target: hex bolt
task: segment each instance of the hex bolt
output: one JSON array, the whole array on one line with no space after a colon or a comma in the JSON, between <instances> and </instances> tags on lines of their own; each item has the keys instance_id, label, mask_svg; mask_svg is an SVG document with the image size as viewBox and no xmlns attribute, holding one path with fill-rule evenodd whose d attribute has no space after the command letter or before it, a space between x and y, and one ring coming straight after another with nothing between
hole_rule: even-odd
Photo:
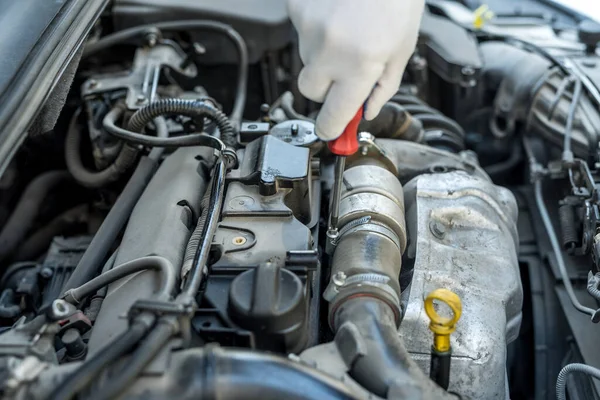
<instances>
[{"instance_id":1,"label":"hex bolt","mask_svg":"<svg viewBox=\"0 0 600 400\"><path fill-rule=\"evenodd\" d=\"M346 281L347 276L346 275L344 272L340 271L341 272L338 272L332 277L332 281L336 287L340 287L344 285Z\"/></svg>"},{"instance_id":2,"label":"hex bolt","mask_svg":"<svg viewBox=\"0 0 600 400\"><path fill-rule=\"evenodd\" d=\"M446 226L443 224L437 221L432 221L429 226L432 234L439 239L441 239L445 236L446 232Z\"/></svg>"},{"instance_id":3,"label":"hex bolt","mask_svg":"<svg viewBox=\"0 0 600 400\"><path fill-rule=\"evenodd\" d=\"M475 74L475 70L473 67L469 66L466 66L461 69L461 74L465 76L471 76Z\"/></svg>"},{"instance_id":4,"label":"hex bolt","mask_svg":"<svg viewBox=\"0 0 600 400\"><path fill-rule=\"evenodd\" d=\"M53 275L53 271L52 269L48 267L45 267L41 269L40 273L39 273L42 278L46 279L50 279Z\"/></svg>"},{"instance_id":5,"label":"hex bolt","mask_svg":"<svg viewBox=\"0 0 600 400\"><path fill-rule=\"evenodd\" d=\"M97 80L93 79L90 79L88 83L88 87L91 89L93 89L97 87L99 83Z\"/></svg>"},{"instance_id":6,"label":"hex bolt","mask_svg":"<svg viewBox=\"0 0 600 400\"><path fill-rule=\"evenodd\" d=\"M55 320L60 320L68 317L70 312L69 308L69 304L65 301L61 299L57 299L52 302L51 307L49 311L50 317Z\"/></svg>"},{"instance_id":7,"label":"hex bolt","mask_svg":"<svg viewBox=\"0 0 600 400\"><path fill-rule=\"evenodd\" d=\"M140 95L137 96L136 101L138 104L142 104L146 102L146 98L145 96L140 94Z\"/></svg>"}]
</instances>

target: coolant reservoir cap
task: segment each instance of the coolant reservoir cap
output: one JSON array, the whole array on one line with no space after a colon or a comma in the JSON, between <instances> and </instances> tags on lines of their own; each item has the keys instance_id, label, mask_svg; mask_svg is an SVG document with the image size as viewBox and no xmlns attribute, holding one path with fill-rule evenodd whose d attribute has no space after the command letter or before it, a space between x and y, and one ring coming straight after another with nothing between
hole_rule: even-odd
<instances>
[{"instance_id":1,"label":"coolant reservoir cap","mask_svg":"<svg viewBox=\"0 0 600 400\"><path fill-rule=\"evenodd\" d=\"M289 329L302 324L304 320L304 289L301 280L293 273L272 263L264 263L257 268L249 270L237 276L231 284L229 294L229 312L232 319L243 328L257 332L274 333Z\"/></svg>"}]
</instances>

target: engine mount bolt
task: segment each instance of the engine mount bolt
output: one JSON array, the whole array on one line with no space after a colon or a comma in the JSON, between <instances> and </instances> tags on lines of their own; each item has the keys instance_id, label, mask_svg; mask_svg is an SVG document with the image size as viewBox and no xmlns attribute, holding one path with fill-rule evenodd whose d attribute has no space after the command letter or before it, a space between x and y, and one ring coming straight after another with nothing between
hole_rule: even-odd
<instances>
[{"instance_id":1,"label":"engine mount bolt","mask_svg":"<svg viewBox=\"0 0 600 400\"><path fill-rule=\"evenodd\" d=\"M232 242L233 244L239 246L244 245L247 241L247 240L244 236L233 237Z\"/></svg>"},{"instance_id":2,"label":"engine mount bolt","mask_svg":"<svg viewBox=\"0 0 600 400\"><path fill-rule=\"evenodd\" d=\"M333 282L335 286L340 287L344 285L346 281L347 276L346 275L344 272L340 271L335 274L334 275L332 278L332 282Z\"/></svg>"},{"instance_id":3,"label":"engine mount bolt","mask_svg":"<svg viewBox=\"0 0 600 400\"><path fill-rule=\"evenodd\" d=\"M431 233L436 237L440 239L441 239L445 236L446 232L446 226L443 224L437 221L432 221L429 226L430 228Z\"/></svg>"},{"instance_id":4,"label":"engine mount bolt","mask_svg":"<svg viewBox=\"0 0 600 400\"><path fill-rule=\"evenodd\" d=\"M136 99L136 101L138 104L142 104L146 102L146 97L143 95L138 95Z\"/></svg>"}]
</instances>

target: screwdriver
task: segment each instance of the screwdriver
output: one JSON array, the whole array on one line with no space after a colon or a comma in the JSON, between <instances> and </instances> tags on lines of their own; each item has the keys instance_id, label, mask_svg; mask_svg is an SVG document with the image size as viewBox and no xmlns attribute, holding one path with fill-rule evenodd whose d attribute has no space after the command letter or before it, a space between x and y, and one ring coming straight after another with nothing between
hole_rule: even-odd
<instances>
[{"instance_id":1,"label":"screwdriver","mask_svg":"<svg viewBox=\"0 0 600 400\"><path fill-rule=\"evenodd\" d=\"M363 106L361 106L355 115L338 138L327 143L330 150L336 157L334 169L334 184L332 190L329 219L327 232L327 236L332 240L336 239L338 234L338 227L339 211L346 157L352 155L358 151L359 145L357 137L359 124L363 116Z\"/></svg>"}]
</instances>

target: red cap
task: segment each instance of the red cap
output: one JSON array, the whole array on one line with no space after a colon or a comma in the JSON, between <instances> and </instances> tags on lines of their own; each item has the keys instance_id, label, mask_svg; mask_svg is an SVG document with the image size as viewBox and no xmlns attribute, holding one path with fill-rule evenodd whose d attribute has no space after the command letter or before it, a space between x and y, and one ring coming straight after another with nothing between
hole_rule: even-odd
<instances>
[{"instance_id":1,"label":"red cap","mask_svg":"<svg viewBox=\"0 0 600 400\"><path fill-rule=\"evenodd\" d=\"M352 119L348 124L341 135L335 140L328 142L328 147L333 154L340 156L348 156L352 155L358 151L359 145L357 137L358 133L358 127L363 115L363 107L361 106L360 108Z\"/></svg>"}]
</instances>

